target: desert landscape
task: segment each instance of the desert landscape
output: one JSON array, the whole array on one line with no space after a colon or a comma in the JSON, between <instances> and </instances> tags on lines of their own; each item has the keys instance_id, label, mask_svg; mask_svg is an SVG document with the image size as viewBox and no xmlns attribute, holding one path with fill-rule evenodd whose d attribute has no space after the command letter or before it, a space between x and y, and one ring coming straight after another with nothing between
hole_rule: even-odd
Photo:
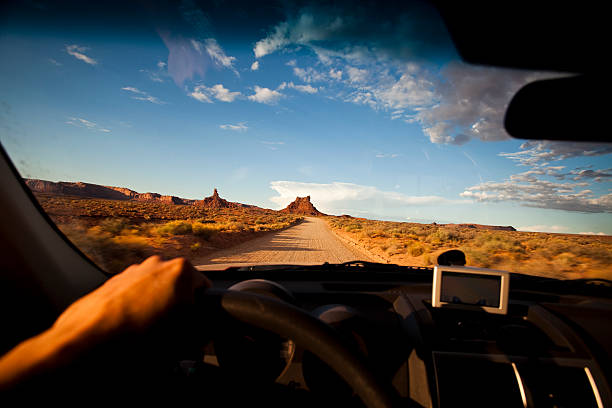
<instances>
[{"instance_id":1,"label":"desert landscape","mask_svg":"<svg viewBox=\"0 0 612 408\"><path fill-rule=\"evenodd\" d=\"M491 226L472 224L425 224L402 222L377 221L343 216L345 217L328 217L328 223L335 233L355 243L366 250L390 263L404 265L427 266L435 264L438 254L450 249L461 249L466 255L467 265L479 267L505 270L520 273L565 279L592 278L612 279L612 236L606 236L526 232L520 232L511 227Z\"/></svg>"},{"instance_id":2,"label":"desert landscape","mask_svg":"<svg viewBox=\"0 0 612 408\"><path fill-rule=\"evenodd\" d=\"M528 232L520 232L509 226L492 226L473 224L426 224L369 220L348 215L338 216L326 215L317 210L308 197L298 197L283 210L272 210L225 200L214 190L212 195L199 200L149 193L139 193L126 188L79 183L25 179L26 183L54 223L84 254L109 273L115 273L156 253L165 257L185 256L202 269L251 264L314 264L326 262L339 263L358 259L370 261L420 266L434 265L439 254L449 249L459 249L466 253L467 265L506 270L513 272L569 279L584 278L612 278L612 237Z\"/></svg>"},{"instance_id":3,"label":"desert landscape","mask_svg":"<svg viewBox=\"0 0 612 408\"><path fill-rule=\"evenodd\" d=\"M26 184L32 191L42 207L61 231L88 257L107 272L116 274L128 266L155 254L168 258L184 256L197 263L199 258L217 250L230 247L272 231L278 231L299 223L304 217L295 214L264 209L258 207L229 202L221 198L215 188L212 195L201 200L185 200L172 196L163 196L153 193L140 194L128 189L83 183L56 183L47 181L26 179Z\"/></svg>"}]
</instances>

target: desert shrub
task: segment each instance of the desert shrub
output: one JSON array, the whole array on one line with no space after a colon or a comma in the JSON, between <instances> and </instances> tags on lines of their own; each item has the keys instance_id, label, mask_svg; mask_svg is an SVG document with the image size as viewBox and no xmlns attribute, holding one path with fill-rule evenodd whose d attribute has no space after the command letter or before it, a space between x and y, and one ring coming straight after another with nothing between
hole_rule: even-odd
<instances>
[{"instance_id":1,"label":"desert shrub","mask_svg":"<svg viewBox=\"0 0 612 408\"><path fill-rule=\"evenodd\" d=\"M237 231L248 230L249 228L244 223L238 222L232 222L234 223L230 223L228 229L231 231Z\"/></svg>"},{"instance_id":2,"label":"desert shrub","mask_svg":"<svg viewBox=\"0 0 612 408\"><path fill-rule=\"evenodd\" d=\"M235 232L249 229L244 223L238 222L227 222L218 225L220 231L230 231Z\"/></svg>"},{"instance_id":3,"label":"desert shrub","mask_svg":"<svg viewBox=\"0 0 612 408\"><path fill-rule=\"evenodd\" d=\"M120 234L122 230L130 226L130 224L128 220L124 218L109 218L102 220L99 224L100 229L111 234L116 235Z\"/></svg>"},{"instance_id":4,"label":"desert shrub","mask_svg":"<svg viewBox=\"0 0 612 408\"><path fill-rule=\"evenodd\" d=\"M352 224L351 224L344 226L344 230L347 232L349 232L361 230L362 226L359 224L354 223Z\"/></svg>"},{"instance_id":5,"label":"desert shrub","mask_svg":"<svg viewBox=\"0 0 612 408\"><path fill-rule=\"evenodd\" d=\"M165 224L157 228L157 233L161 235L183 235L192 233L192 224L188 222L184 221L176 220L178 221L172 221Z\"/></svg>"},{"instance_id":6,"label":"desert shrub","mask_svg":"<svg viewBox=\"0 0 612 408\"><path fill-rule=\"evenodd\" d=\"M431 254L425 254L423 257L423 262L425 266L433 265L437 263L437 258Z\"/></svg>"},{"instance_id":7,"label":"desert shrub","mask_svg":"<svg viewBox=\"0 0 612 408\"><path fill-rule=\"evenodd\" d=\"M199 250L201 248L201 244L198 242L195 243L190 246L191 251L195 252Z\"/></svg>"},{"instance_id":8,"label":"desert shrub","mask_svg":"<svg viewBox=\"0 0 612 408\"><path fill-rule=\"evenodd\" d=\"M403 245L395 243L391 243L387 249L387 253L390 255L396 255L405 253L405 248Z\"/></svg>"},{"instance_id":9,"label":"desert shrub","mask_svg":"<svg viewBox=\"0 0 612 408\"><path fill-rule=\"evenodd\" d=\"M478 249L474 248L467 248L463 249L464 253L465 251L467 264L471 266L482 267L487 268L491 266L491 261L490 257L488 253Z\"/></svg>"},{"instance_id":10,"label":"desert shrub","mask_svg":"<svg viewBox=\"0 0 612 408\"><path fill-rule=\"evenodd\" d=\"M112 240L114 243L119 244L125 246L130 246L133 248L145 248L148 244L147 238L141 236L135 235L118 235L120 236L113 237Z\"/></svg>"},{"instance_id":11,"label":"desert shrub","mask_svg":"<svg viewBox=\"0 0 612 408\"><path fill-rule=\"evenodd\" d=\"M192 224L192 230L193 234L199 237L207 240L219 230L209 224L205 224L198 222Z\"/></svg>"},{"instance_id":12,"label":"desert shrub","mask_svg":"<svg viewBox=\"0 0 612 408\"><path fill-rule=\"evenodd\" d=\"M388 236L385 232L379 229L375 230L370 230L366 232L366 235L370 238L387 238Z\"/></svg>"},{"instance_id":13,"label":"desert shrub","mask_svg":"<svg viewBox=\"0 0 612 408\"><path fill-rule=\"evenodd\" d=\"M493 232L483 232L474 239L473 245L481 250L481 251L490 253L499 252L512 252L525 253L525 247L522 242L515 237L507 233Z\"/></svg>"},{"instance_id":14,"label":"desert shrub","mask_svg":"<svg viewBox=\"0 0 612 408\"><path fill-rule=\"evenodd\" d=\"M422 244L416 243L412 245L409 250L410 255L414 257L421 256L425 251L425 249Z\"/></svg>"},{"instance_id":15,"label":"desert shrub","mask_svg":"<svg viewBox=\"0 0 612 408\"><path fill-rule=\"evenodd\" d=\"M426 236L424 240L429 243L434 244L446 244L451 245L457 242L457 238L456 232L443 229L437 229Z\"/></svg>"},{"instance_id":16,"label":"desert shrub","mask_svg":"<svg viewBox=\"0 0 612 408\"><path fill-rule=\"evenodd\" d=\"M217 222L214 220L209 219L205 218L204 218L197 219L197 222L203 224L213 224Z\"/></svg>"},{"instance_id":17,"label":"desert shrub","mask_svg":"<svg viewBox=\"0 0 612 408\"><path fill-rule=\"evenodd\" d=\"M103 230L98 226L88 229L77 224L59 224L61 230L86 256L103 269L110 273L116 273L120 272L130 265L136 263L140 262L153 253L150 249L144 242L142 237L123 236L119 237L113 237L111 233Z\"/></svg>"},{"instance_id":18,"label":"desert shrub","mask_svg":"<svg viewBox=\"0 0 612 408\"><path fill-rule=\"evenodd\" d=\"M558 254L555 258L555 262L559 264L561 266L565 268L573 267L577 266L579 262L574 254L567 252L566 252Z\"/></svg>"},{"instance_id":19,"label":"desert shrub","mask_svg":"<svg viewBox=\"0 0 612 408\"><path fill-rule=\"evenodd\" d=\"M559 254L568 252L571 253L575 247L566 242L562 241L553 241L547 243L547 245L542 247L539 252L545 257L549 259L553 258Z\"/></svg>"}]
</instances>

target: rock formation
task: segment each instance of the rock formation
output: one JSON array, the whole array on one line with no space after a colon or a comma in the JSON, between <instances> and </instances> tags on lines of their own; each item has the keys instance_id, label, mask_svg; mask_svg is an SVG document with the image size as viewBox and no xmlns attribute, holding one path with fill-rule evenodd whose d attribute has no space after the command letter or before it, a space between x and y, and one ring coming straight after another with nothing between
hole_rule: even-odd
<instances>
[{"instance_id":1,"label":"rock formation","mask_svg":"<svg viewBox=\"0 0 612 408\"><path fill-rule=\"evenodd\" d=\"M316 209L310 200L310 196L305 197L298 197L284 209L279 211L281 212L295 214L316 216L321 215L325 215Z\"/></svg>"},{"instance_id":2,"label":"rock formation","mask_svg":"<svg viewBox=\"0 0 612 408\"><path fill-rule=\"evenodd\" d=\"M488 225L474 224L470 223L472 224L438 224L440 225L448 227L453 227L466 228L484 230L491 230L512 231L516 231L515 227L509 226L502 226Z\"/></svg>"},{"instance_id":3,"label":"rock formation","mask_svg":"<svg viewBox=\"0 0 612 408\"><path fill-rule=\"evenodd\" d=\"M53 182L45 180L31 179L24 179L25 183L33 192L83 197L122 200L129 200L135 198L138 193L125 188L103 186L94 184L79 182Z\"/></svg>"},{"instance_id":4,"label":"rock formation","mask_svg":"<svg viewBox=\"0 0 612 408\"><path fill-rule=\"evenodd\" d=\"M197 202L196 205L208 208L215 209L235 207L231 203L226 200L221 198L218 193L217 189L215 188L212 196L206 197L202 200Z\"/></svg>"},{"instance_id":5,"label":"rock formation","mask_svg":"<svg viewBox=\"0 0 612 408\"><path fill-rule=\"evenodd\" d=\"M80 182L53 182L45 180L31 179L24 179L25 183L33 192L69 196L106 199L117 200L156 201L171 204L192 204L195 200L188 200L173 196L164 196L157 193L138 193L132 190L126 188L100 185Z\"/></svg>"},{"instance_id":6,"label":"rock formation","mask_svg":"<svg viewBox=\"0 0 612 408\"><path fill-rule=\"evenodd\" d=\"M216 188L215 188L212 196L206 197L202 200L196 201L194 205L212 209L231 208L244 208L246 207L251 208L255 207L253 206L234 202L230 202L220 197Z\"/></svg>"}]
</instances>

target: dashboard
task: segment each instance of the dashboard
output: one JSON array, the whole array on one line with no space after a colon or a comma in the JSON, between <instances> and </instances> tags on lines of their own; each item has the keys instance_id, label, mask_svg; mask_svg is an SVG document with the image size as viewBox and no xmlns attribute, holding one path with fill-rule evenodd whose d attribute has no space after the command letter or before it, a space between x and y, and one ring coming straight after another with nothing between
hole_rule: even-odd
<instances>
[{"instance_id":1,"label":"dashboard","mask_svg":"<svg viewBox=\"0 0 612 408\"><path fill-rule=\"evenodd\" d=\"M231 268L225 271L206 271L217 288L245 291L279 299L301 308L335 328L348 347L363 355L377 377L391 385L405 406L440 407L464 406L531 407L603 407L612 404L609 384L612 301L607 297L552 293L548 290L534 290L533 285L511 279L506 314L456 308L435 307L432 303L433 268L405 267L397 271L365 265L348 265L344 268L278 267ZM243 324L236 324L234 328L211 340L204 350L204 366L219 368L220 373L244 384L271 384L304 396L317 395L345 402L352 399L351 391L329 367L294 342Z\"/></svg>"}]
</instances>

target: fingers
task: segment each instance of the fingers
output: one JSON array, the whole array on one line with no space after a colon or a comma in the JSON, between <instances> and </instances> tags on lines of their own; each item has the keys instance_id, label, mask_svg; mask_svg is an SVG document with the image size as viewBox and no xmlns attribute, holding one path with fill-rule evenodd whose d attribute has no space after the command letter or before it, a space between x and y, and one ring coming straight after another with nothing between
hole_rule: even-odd
<instances>
[{"instance_id":1,"label":"fingers","mask_svg":"<svg viewBox=\"0 0 612 408\"><path fill-rule=\"evenodd\" d=\"M194 300L194 294L196 289L201 288L208 288L212 287L212 283L202 272L197 270L186 258L176 258L166 262L172 265L173 268L178 268L179 276L179 280L182 281L182 299L191 302Z\"/></svg>"},{"instance_id":2,"label":"fingers","mask_svg":"<svg viewBox=\"0 0 612 408\"><path fill-rule=\"evenodd\" d=\"M203 287L208 288L212 287L212 283L202 272L197 270L189 261L185 261L188 266L192 275L193 279L192 283L194 288L195 289Z\"/></svg>"}]
</instances>

